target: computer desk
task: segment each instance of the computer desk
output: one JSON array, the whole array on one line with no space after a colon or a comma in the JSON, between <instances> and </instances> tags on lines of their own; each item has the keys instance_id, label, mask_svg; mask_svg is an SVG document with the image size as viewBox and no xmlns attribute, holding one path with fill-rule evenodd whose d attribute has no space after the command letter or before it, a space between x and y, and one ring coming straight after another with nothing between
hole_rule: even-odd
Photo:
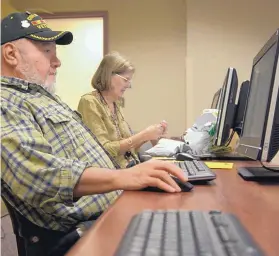
<instances>
[{"instance_id":1,"label":"computer desk","mask_svg":"<svg viewBox=\"0 0 279 256\"><path fill-rule=\"evenodd\" d=\"M231 170L215 170L217 177L210 185L196 185L192 192L170 194L164 193L129 191L123 193L118 199L98 220L95 224L73 247L66 255L69 256L93 256L91 255L109 256L113 255L132 216L140 212L145 209L173 209L196 210L220 210L233 213L237 216L268 256L279 256L279 184L260 185L258 183L245 181L237 174L236 167L252 165L254 166L256 162L234 162L234 168Z\"/></svg>"}]
</instances>

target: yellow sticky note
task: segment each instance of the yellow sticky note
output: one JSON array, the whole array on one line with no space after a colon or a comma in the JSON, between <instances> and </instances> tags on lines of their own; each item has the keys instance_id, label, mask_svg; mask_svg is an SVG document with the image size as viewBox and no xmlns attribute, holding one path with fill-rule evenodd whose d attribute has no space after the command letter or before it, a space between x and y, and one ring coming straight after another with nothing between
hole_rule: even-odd
<instances>
[{"instance_id":1,"label":"yellow sticky note","mask_svg":"<svg viewBox=\"0 0 279 256\"><path fill-rule=\"evenodd\" d=\"M233 163L216 162L215 162L204 162L209 168L214 169L232 169L233 167Z\"/></svg>"}]
</instances>

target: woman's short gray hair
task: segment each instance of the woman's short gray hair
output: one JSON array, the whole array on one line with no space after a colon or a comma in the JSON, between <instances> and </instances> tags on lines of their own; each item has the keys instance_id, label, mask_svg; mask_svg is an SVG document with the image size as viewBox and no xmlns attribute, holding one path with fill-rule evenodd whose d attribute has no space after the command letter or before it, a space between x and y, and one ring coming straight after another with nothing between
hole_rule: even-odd
<instances>
[{"instance_id":1,"label":"woman's short gray hair","mask_svg":"<svg viewBox=\"0 0 279 256\"><path fill-rule=\"evenodd\" d=\"M111 85L111 76L114 74L122 74L126 72L134 72L135 70L134 66L126 59L117 52L113 52L106 55L105 55L100 64L91 81L91 84L93 88L98 90L101 91L105 91L109 89Z\"/></svg>"}]
</instances>

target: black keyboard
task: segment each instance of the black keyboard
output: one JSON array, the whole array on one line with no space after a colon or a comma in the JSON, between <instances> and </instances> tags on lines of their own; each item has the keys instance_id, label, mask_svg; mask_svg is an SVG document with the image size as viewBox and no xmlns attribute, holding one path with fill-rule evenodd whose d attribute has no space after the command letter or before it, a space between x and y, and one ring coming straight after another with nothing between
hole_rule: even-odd
<instances>
[{"instance_id":1,"label":"black keyboard","mask_svg":"<svg viewBox=\"0 0 279 256\"><path fill-rule=\"evenodd\" d=\"M198 211L185 211L171 210L169 211L145 211L137 215L132 219L115 255L118 256L263 256L264 254L246 230L234 215L222 213L217 211L206 212Z\"/></svg>"},{"instance_id":2,"label":"black keyboard","mask_svg":"<svg viewBox=\"0 0 279 256\"><path fill-rule=\"evenodd\" d=\"M192 160L194 161L181 161L175 162L175 164L185 171L188 176L188 180L191 182L192 181L199 181L203 180L204 181L208 181L212 180L216 178L216 174L213 172L212 172L210 168L208 168L204 162L196 160Z\"/></svg>"}]
</instances>

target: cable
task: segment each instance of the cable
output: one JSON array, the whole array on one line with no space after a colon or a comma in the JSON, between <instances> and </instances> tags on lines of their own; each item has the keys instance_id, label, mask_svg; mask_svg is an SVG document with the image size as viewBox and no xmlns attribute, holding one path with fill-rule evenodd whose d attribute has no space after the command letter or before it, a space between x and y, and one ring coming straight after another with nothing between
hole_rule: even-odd
<instances>
[{"instance_id":1,"label":"cable","mask_svg":"<svg viewBox=\"0 0 279 256\"><path fill-rule=\"evenodd\" d=\"M232 131L231 135L230 136L225 145L227 148L231 142L233 137L235 133L235 131Z\"/></svg>"},{"instance_id":2,"label":"cable","mask_svg":"<svg viewBox=\"0 0 279 256\"><path fill-rule=\"evenodd\" d=\"M261 164L263 168L264 168L270 171L274 172L278 172L279 174L279 168L274 167L276 168L275 169L267 166L262 163L264 162L260 161Z\"/></svg>"}]
</instances>

